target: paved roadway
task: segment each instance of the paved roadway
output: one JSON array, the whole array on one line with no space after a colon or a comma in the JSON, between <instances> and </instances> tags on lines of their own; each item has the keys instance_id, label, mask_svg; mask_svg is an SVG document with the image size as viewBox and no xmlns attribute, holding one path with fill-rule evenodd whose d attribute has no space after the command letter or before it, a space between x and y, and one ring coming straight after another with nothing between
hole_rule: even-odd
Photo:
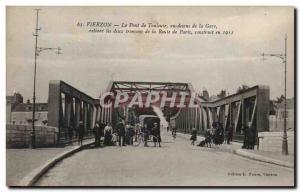
<instances>
[{"instance_id":1,"label":"paved roadway","mask_svg":"<svg viewBox=\"0 0 300 192\"><path fill-rule=\"evenodd\" d=\"M177 137L174 142L169 133L162 134L163 143L161 148L155 147L145 148L141 146L137 147L130 146L120 147L116 146L83 150L64 160L49 171L36 185L43 186L239 186L243 185L252 186L272 186L293 185L294 180L293 177L294 173L292 169L282 167L247 159L222 150L217 147L211 148L202 148L190 145L190 141L185 138Z\"/></svg>"}]
</instances>

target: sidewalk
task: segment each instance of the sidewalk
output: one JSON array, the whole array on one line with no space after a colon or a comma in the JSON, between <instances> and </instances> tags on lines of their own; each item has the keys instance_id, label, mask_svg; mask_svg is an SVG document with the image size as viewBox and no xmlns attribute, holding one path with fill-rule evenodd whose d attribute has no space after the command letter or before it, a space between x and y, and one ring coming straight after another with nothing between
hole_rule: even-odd
<instances>
[{"instance_id":1,"label":"sidewalk","mask_svg":"<svg viewBox=\"0 0 300 192\"><path fill-rule=\"evenodd\" d=\"M41 167L51 160L63 154L80 148L80 147L76 142L70 145L63 147L52 148L22 149L6 149L6 182L7 186L20 186L20 181L33 172L37 169ZM83 145L89 144L95 141L92 139L88 139L83 141Z\"/></svg>"},{"instance_id":2,"label":"sidewalk","mask_svg":"<svg viewBox=\"0 0 300 192\"><path fill-rule=\"evenodd\" d=\"M286 155L282 155L282 154L277 152L259 151L255 149L256 150L238 149L234 151L235 154L251 159L259 161L273 164L290 168L293 168L294 166L294 155L292 154Z\"/></svg>"},{"instance_id":3,"label":"sidewalk","mask_svg":"<svg viewBox=\"0 0 300 192\"><path fill-rule=\"evenodd\" d=\"M235 142L231 142L231 144L230 145L226 144L219 145L217 146L212 144L212 149L217 150L225 152L230 152L243 157L267 163L273 164L290 168L294 168L294 155L292 154L286 156L281 154L282 153L263 151L259 151L255 148L254 150L241 149L242 145L242 143ZM189 140L191 135L190 134L178 133L177 131L177 136L181 138L187 139ZM197 136L197 143L205 139L203 136Z\"/></svg>"}]
</instances>

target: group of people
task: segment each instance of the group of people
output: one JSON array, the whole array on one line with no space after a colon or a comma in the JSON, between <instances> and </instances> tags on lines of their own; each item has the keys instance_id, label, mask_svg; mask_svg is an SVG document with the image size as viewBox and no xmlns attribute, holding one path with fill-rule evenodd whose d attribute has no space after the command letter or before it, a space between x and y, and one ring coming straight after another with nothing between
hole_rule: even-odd
<instances>
[{"instance_id":1,"label":"group of people","mask_svg":"<svg viewBox=\"0 0 300 192\"><path fill-rule=\"evenodd\" d=\"M138 125L135 126L135 127L129 124L124 125L123 121L121 119L116 125L116 130L117 140L119 144L119 146L132 145L133 143L133 137L136 133L138 128Z\"/></svg>"},{"instance_id":2,"label":"group of people","mask_svg":"<svg viewBox=\"0 0 300 192\"><path fill-rule=\"evenodd\" d=\"M224 144L222 143L229 144L232 140L233 136L234 124L232 123L224 129L222 124L217 122L216 122L212 124L212 129L207 129L204 136L206 138L197 145L202 147L206 145L211 147L211 143L213 143L217 145ZM250 149L254 149L255 141L255 135L256 131L254 126L249 122L248 126L247 126L243 129L244 133L244 140L242 148ZM190 140L192 140L191 144L194 145L196 140L197 140L197 130L194 128L192 128Z\"/></svg>"},{"instance_id":3,"label":"group of people","mask_svg":"<svg viewBox=\"0 0 300 192\"><path fill-rule=\"evenodd\" d=\"M231 125L227 126L225 130L224 129L222 124L217 122L214 122L212 125L212 129L207 129L204 136L205 136L205 139L197 145L200 146L204 146L205 144L211 146L211 144L212 142L217 145L223 144L225 140L226 145L227 144L231 144L230 143L232 140L234 125L235 124L229 124ZM192 128L190 140L192 140L191 144L194 145L196 140L197 140L197 130L194 128Z\"/></svg>"},{"instance_id":4,"label":"group of people","mask_svg":"<svg viewBox=\"0 0 300 192\"><path fill-rule=\"evenodd\" d=\"M101 137L104 137L104 141L103 144L107 146L108 145L112 145L112 136L113 130L111 124L109 123L106 124L102 122L96 122L93 130L95 137L95 146L100 146L101 144Z\"/></svg>"},{"instance_id":5,"label":"group of people","mask_svg":"<svg viewBox=\"0 0 300 192\"><path fill-rule=\"evenodd\" d=\"M104 144L107 145L108 145L110 140L109 138L112 132L112 128L110 124L105 124L101 122L96 122L95 125L94 129L93 127L93 132L95 136L95 144L96 146L100 146L100 143L101 137L104 137ZM79 121L79 123L75 130L75 138L77 139L78 145L82 145L83 143L85 133L86 135L86 130L83 121ZM69 130L69 139L71 140L73 137L73 129Z\"/></svg>"},{"instance_id":6,"label":"group of people","mask_svg":"<svg viewBox=\"0 0 300 192\"><path fill-rule=\"evenodd\" d=\"M110 123L105 124L101 122L96 122L95 126L93 130L95 137L95 146L101 146L101 138L104 137L103 145L107 146L114 145L118 142L118 146L132 145L135 139L136 142L138 136L142 133L145 147L148 147L148 141L151 134L155 148L157 145L161 148L161 142L160 127L156 121L152 125L145 124L142 126L138 123L134 125L127 124L125 125L121 119L116 125L115 129L113 129ZM206 138L197 145L202 147L206 145L211 147L211 143L218 145L225 143L226 144L230 144L233 136L234 124L232 123L224 129L221 123L216 122L212 124L212 129L207 129L204 136ZM244 129L244 140L242 148L250 149L254 149L255 141L255 127L249 123ZM77 131L78 137L78 144L82 145L85 129L82 121L80 121ZM193 146L197 140L197 130L192 127L190 141ZM171 128L173 138L176 138L176 127ZM171 130L168 126L167 131Z\"/></svg>"},{"instance_id":7,"label":"group of people","mask_svg":"<svg viewBox=\"0 0 300 192\"><path fill-rule=\"evenodd\" d=\"M101 137L104 137L104 142L102 143L106 146L109 146L118 144L120 146L133 145L133 142L136 141L139 134L143 133L144 141L144 146L148 148L148 144L149 136L153 134L153 139L154 145L156 148L157 143L160 148L161 146L160 127L159 127L157 122L154 122L152 127L146 124L142 126L138 123L134 125L131 125L127 123L125 123L121 120L119 120L119 122L115 125L115 129L113 129L110 123L105 124L101 122L97 122L93 130L95 137L95 146L100 146ZM82 140L79 141L82 143Z\"/></svg>"}]
</instances>

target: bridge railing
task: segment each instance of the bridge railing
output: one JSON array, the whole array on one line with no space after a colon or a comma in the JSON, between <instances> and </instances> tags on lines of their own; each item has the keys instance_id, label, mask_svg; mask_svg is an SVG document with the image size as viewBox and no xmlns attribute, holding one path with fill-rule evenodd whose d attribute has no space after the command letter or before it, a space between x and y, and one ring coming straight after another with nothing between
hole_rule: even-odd
<instances>
[{"instance_id":1,"label":"bridge railing","mask_svg":"<svg viewBox=\"0 0 300 192\"><path fill-rule=\"evenodd\" d=\"M265 86L255 86L242 92L234 94L218 100L212 101L207 101L201 102L197 108L187 108L181 111L181 112L175 120L175 122L177 129L185 133L190 133L192 128L196 128L199 134L204 134L207 129L211 129L214 122L221 123L224 130L228 129L229 126L233 126L233 139L241 142L244 138L244 133L246 126L250 126L254 127L256 134L256 140L257 138L257 132L269 131L269 87Z\"/></svg>"}]
</instances>

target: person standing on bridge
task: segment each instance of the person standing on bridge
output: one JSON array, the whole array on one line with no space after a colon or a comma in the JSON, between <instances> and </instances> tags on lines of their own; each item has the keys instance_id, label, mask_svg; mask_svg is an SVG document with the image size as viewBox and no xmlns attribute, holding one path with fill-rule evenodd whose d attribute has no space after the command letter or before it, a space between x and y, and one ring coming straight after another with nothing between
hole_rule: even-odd
<instances>
[{"instance_id":1,"label":"person standing on bridge","mask_svg":"<svg viewBox=\"0 0 300 192\"><path fill-rule=\"evenodd\" d=\"M176 138L177 129L176 126L172 126L171 131L172 129L172 132L173 140L177 139Z\"/></svg>"},{"instance_id":2,"label":"person standing on bridge","mask_svg":"<svg viewBox=\"0 0 300 192\"><path fill-rule=\"evenodd\" d=\"M84 125L83 121L81 121L79 122L78 131L78 144L81 145L82 145L84 134Z\"/></svg>"},{"instance_id":3,"label":"person standing on bridge","mask_svg":"<svg viewBox=\"0 0 300 192\"><path fill-rule=\"evenodd\" d=\"M251 122L249 122L248 125L248 149L254 149L255 141L255 134L256 130L255 132L255 127L253 126Z\"/></svg>"},{"instance_id":4,"label":"person standing on bridge","mask_svg":"<svg viewBox=\"0 0 300 192\"><path fill-rule=\"evenodd\" d=\"M249 139L248 141L249 137L249 127L248 126L244 126L244 131L243 129L244 133L244 139L242 148L245 149L249 149Z\"/></svg>"},{"instance_id":5,"label":"person standing on bridge","mask_svg":"<svg viewBox=\"0 0 300 192\"><path fill-rule=\"evenodd\" d=\"M144 137L144 147L148 147L148 141L150 132L148 128L148 124L146 123L142 126L141 131L143 133Z\"/></svg>"},{"instance_id":6,"label":"person standing on bridge","mask_svg":"<svg viewBox=\"0 0 300 192\"><path fill-rule=\"evenodd\" d=\"M192 140L191 144L194 145L196 140L197 140L197 131L194 127L193 129L192 127L191 136L190 140Z\"/></svg>"},{"instance_id":7,"label":"person standing on bridge","mask_svg":"<svg viewBox=\"0 0 300 192\"><path fill-rule=\"evenodd\" d=\"M230 141L232 141L233 131L234 127L234 123L231 123L226 129L225 133L226 137L226 140L227 144L230 144Z\"/></svg>"},{"instance_id":8,"label":"person standing on bridge","mask_svg":"<svg viewBox=\"0 0 300 192\"><path fill-rule=\"evenodd\" d=\"M104 129L104 145L108 146L111 145L112 145L112 131L113 131L110 123L107 123L106 127Z\"/></svg>"},{"instance_id":9,"label":"person standing on bridge","mask_svg":"<svg viewBox=\"0 0 300 192\"><path fill-rule=\"evenodd\" d=\"M134 132L135 136L134 137L134 141L137 142L138 135L139 135L141 131L141 127L140 123L137 123L134 127Z\"/></svg>"},{"instance_id":10,"label":"person standing on bridge","mask_svg":"<svg viewBox=\"0 0 300 192\"><path fill-rule=\"evenodd\" d=\"M117 135L118 133L119 146L125 146L124 139L125 141L125 127L121 119L117 124L116 127Z\"/></svg>"},{"instance_id":11,"label":"person standing on bridge","mask_svg":"<svg viewBox=\"0 0 300 192\"><path fill-rule=\"evenodd\" d=\"M161 140L160 131L160 126L159 128L157 121L156 123L155 121L154 126L152 130L153 130L153 134L154 138L153 136L154 147L156 147L156 143L160 144L159 145L159 147L161 147L161 143L160 145Z\"/></svg>"},{"instance_id":12,"label":"person standing on bridge","mask_svg":"<svg viewBox=\"0 0 300 192\"><path fill-rule=\"evenodd\" d=\"M100 130L99 137L99 143L101 146L101 137L104 137L104 130L106 126L106 124L102 122L99 121Z\"/></svg>"},{"instance_id":13,"label":"person standing on bridge","mask_svg":"<svg viewBox=\"0 0 300 192\"><path fill-rule=\"evenodd\" d=\"M98 122L97 121L94 127L94 131L93 129L95 137L95 147L100 146L100 136L101 138L100 133L100 127Z\"/></svg>"},{"instance_id":14,"label":"person standing on bridge","mask_svg":"<svg viewBox=\"0 0 300 192\"><path fill-rule=\"evenodd\" d=\"M125 129L125 143L126 145L130 145L130 140L129 142L130 138L130 132L129 134L130 130L130 125L127 123L126 122Z\"/></svg>"},{"instance_id":15,"label":"person standing on bridge","mask_svg":"<svg viewBox=\"0 0 300 192\"><path fill-rule=\"evenodd\" d=\"M133 141L135 133L133 125L129 124L128 125L127 129L128 139L128 144L131 145L133 144Z\"/></svg>"}]
</instances>

